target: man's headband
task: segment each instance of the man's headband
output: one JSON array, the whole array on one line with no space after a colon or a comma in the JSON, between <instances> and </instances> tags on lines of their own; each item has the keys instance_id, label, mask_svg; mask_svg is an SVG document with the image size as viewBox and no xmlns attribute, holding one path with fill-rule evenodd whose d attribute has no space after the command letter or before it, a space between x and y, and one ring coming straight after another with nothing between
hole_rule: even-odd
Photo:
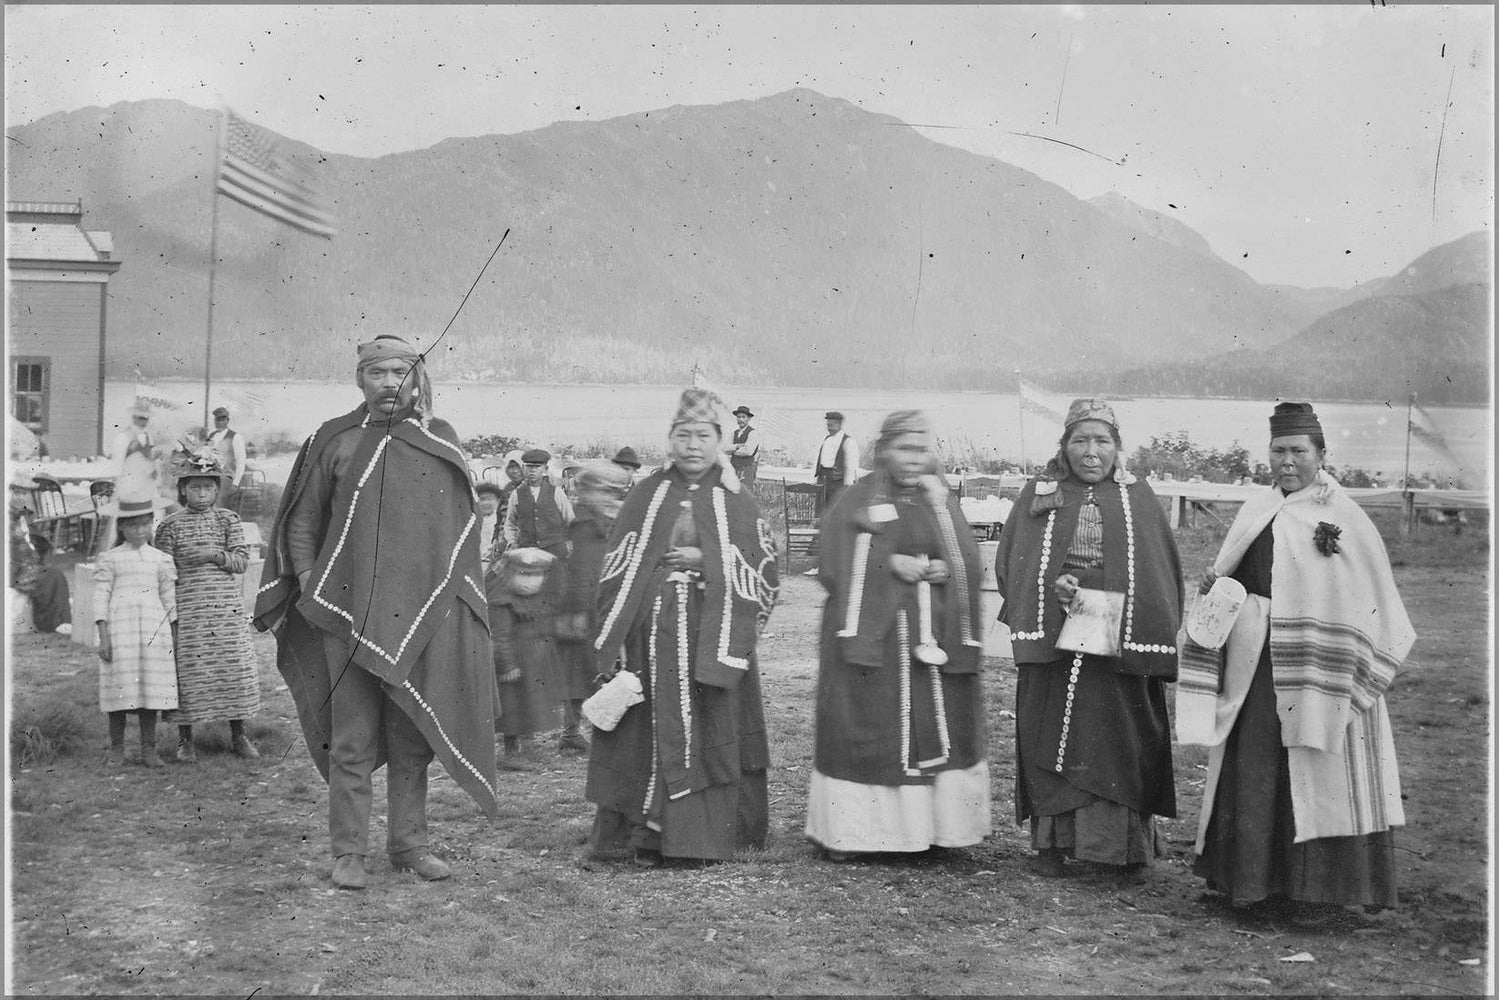
<instances>
[{"instance_id":1,"label":"man's headband","mask_svg":"<svg viewBox=\"0 0 1499 1000\"><path fill-rule=\"evenodd\" d=\"M363 368L369 365L390 360L400 360L415 364L421 360L421 354L402 338L394 335L381 335L370 341L359 345L357 349L358 367Z\"/></svg>"}]
</instances>

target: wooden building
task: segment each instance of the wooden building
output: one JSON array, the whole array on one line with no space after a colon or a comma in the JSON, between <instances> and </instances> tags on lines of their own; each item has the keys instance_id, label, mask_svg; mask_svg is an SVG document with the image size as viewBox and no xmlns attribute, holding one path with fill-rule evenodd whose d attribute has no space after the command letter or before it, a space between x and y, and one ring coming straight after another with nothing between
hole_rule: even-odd
<instances>
[{"instance_id":1,"label":"wooden building","mask_svg":"<svg viewBox=\"0 0 1499 1000\"><path fill-rule=\"evenodd\" d=\"M6 202L6 274L9 305L8 387L12 417L36 433L51 457L94 456L104 451L104 372L107 329L107 282L120 266L109 233L82 229L82 203Z\"/></svg>"}]
</instances>

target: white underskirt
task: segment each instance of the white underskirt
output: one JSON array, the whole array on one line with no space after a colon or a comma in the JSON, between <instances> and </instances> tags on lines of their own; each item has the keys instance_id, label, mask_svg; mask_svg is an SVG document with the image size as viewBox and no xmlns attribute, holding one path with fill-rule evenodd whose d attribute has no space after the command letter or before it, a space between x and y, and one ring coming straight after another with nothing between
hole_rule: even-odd
<instances>
[{"instance_id":1,"label":"white underskirt","mask_svg":"<svg viewBox=\"0 0 1499 1000\"><path fill-rule=\"evenodd\" d=\"M969 769L938 772L932 784L889 786L864 784L827 777L814 769L811 778L805 835L828 850L856 852L921 852L932 846L961 847L979 843L992 832L988 762L982 760Z\"/></svg>"}]
</instances>

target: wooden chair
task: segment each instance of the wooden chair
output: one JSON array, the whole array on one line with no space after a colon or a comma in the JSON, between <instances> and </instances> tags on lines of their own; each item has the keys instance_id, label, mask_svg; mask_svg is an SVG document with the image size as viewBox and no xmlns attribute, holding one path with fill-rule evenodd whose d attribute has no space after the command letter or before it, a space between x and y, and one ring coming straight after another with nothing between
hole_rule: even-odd
<instances>
[{"instance_id":1,"label":"wooden chair","mask_svg":"<svg viewBox=\"0 0 1499 1000\"><path fill-rule=\"evenodd\" d=\"M504 466L493 465L482 468L479 478L481 482L487 482L502 488L508 485L509 481L506 475Z\"/></svg>"},{"instance_id":2,"label":"wooden chair","mask_svg":"<svg viewBox=\"0 0 1499 1000\"><path fill-rule=\"evenodd\" d=\"M31 525L32 531L47 540L53 550L58 551L73 547L81 541L85 530L82 526L82 514L69 514L60 482L47 476L34 476L32 494L36 516Z\"/></svg>"},{"instance_id":3,"label":"wooden chair","mask_svg":"<svg viewBox=\"0 0 1499 1000\"><path fill-rule=\"evenodd\" d=\"M65 516L67 512L61 484L56 480L49 477L38 475L33 478L32 495L35 512L38 518L53 518Z\"/></svg>"},{"instance_id":4,"label":"wooden chair","mask_svg":"<svg viewBox=\"0 0 1499 1000\"><path fill-rule=\"evenodd\" d=\"M265 498L268 491L268 482L265 472L260 469L247 469L241 479L240 484L235 490L231 509L241 516L242 520L249 521L263 512L265 505Z\"/></svg>"},{"instance_id":5,"label":"wooden chair","mask_svg":"<svg viewBox=\"0 0 1499 1000\"><path fill-rule=\"evenodd\" d=\"M86 557L91 558L99 550L98 542L105 517L102 511L114 493L114 480L102 479L90 482L89 493L92 509L91 515L85 515L82 521L83 530L82 550Z\"/></svg>"},{"instance_id":6,"label":"wooden chair","mask_svg":"<svg viewBox=\"0 0 1499 1000\"><path fill-rule=\"evenodd\" d=\"M815 550L818 534L817 499L821 487L815 483L787 483L783 481L782 505L786 536L785 547L786 554L809 554Z\"/></svg>"},{"instance_id":7,"label":"wooden chair","mask_svg":"<svg viewBox=\"0 0 1499 1000\"><path fill-rule=\"evenodd\" d=\"M100 508L114 493L114 480L102 479L91 482L89 489L90 498L95 511L98 512Z\"/></svg>"}]
</instances>

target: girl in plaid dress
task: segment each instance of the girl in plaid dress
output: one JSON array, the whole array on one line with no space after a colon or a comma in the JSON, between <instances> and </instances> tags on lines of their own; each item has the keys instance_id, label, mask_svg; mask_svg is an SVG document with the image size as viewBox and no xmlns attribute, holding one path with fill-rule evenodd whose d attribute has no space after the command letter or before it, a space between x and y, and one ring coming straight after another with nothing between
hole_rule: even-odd
<instances>
[{"instance_id":1,"label":"girl in plaid dress","mask_svg":"<svg viewBox=\"0 0 1499 1000\"><path fill-rule=\"evenodd\" d=\"M260 753L244 732L244 720L258 712L260 706L258 669L239 579L248 567L249 555L240 518L232 511L215 505L224 472L215 453L207 449L174 459L179 500L184 507L165 519L156 533L156 546L175 560L177 575L178 640L175 655L180 704L171 719L178 724L177 759L185 763L196 762L192 725L223 720L229 721L233 752L241 758L255 759Z\"/></svg>"},{"instance_id":2,"label":"girl in plaid dress","mask_svg":"<svg viewBox=\"0 0 1499 1000\"><path fill-rule=\"evenodd\" d=\"M119 503L119 529L125 540L100 556L94 572L100 659L99 691L100 707L109 717L110 745L105 764L118 767L124 763L124 736L128 712L135 712L139 717L142 764L150 768L163 766L156 748L157 711L176 708L178 697L174 652L176 571L172 559L149 544L152 523L151 502L146 499L143 513L134 513L130 500Z\"/></svg>"}]
</instances>

